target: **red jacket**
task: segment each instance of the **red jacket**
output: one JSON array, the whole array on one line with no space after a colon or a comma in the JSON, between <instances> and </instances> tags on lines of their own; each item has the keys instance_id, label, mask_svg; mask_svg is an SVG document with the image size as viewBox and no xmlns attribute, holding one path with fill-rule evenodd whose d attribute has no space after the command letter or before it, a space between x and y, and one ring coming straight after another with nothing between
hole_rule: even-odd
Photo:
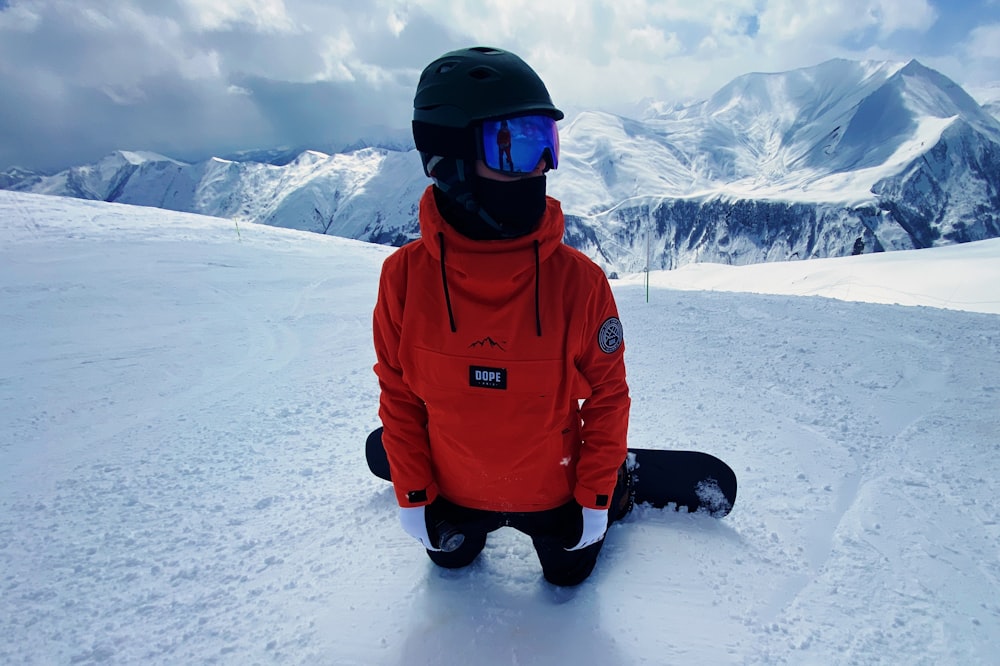
<instances>
[{"instance_id":1,"label":"red jacket","mask_svg":"<svg viewBox=\"0 0 1000 666\"><path fill-rule=\"evenodd\" d=\"M420 201L421 238L395 251L383 265L374 319L375 370L381 387L379 415L384 425L383 440L400 506L416 506L433 501L439 494L462 506L495 511L541 511L575 500L585 507L607 509L618 469L625 458L629 405L620 324L613 294L601 268L562 241L564 222L559 202L548 197L546 211L535 232L512 240L474 241L460 234L442 219L429 186Z\"/></svg>"}]
</instances>

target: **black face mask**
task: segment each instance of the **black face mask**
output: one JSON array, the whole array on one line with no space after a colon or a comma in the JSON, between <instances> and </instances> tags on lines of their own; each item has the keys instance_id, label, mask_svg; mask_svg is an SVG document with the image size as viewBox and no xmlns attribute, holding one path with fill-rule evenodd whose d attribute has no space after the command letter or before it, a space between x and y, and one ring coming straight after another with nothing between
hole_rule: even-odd
<instances>
[{"instance_id":1,"label":"black face mask","mask_svg":"<svg viewBox=\"0 0 1000 666\"><path fill-rule=\"evenodd\" d=\"M546 209L546 177L542 175L510 181L499 181L473 176L472 180L474 196L486 213L500 225L502 238L514 238L526 235L533 232Z\"/></svg>"},{"instance_id":2,"label":"black face mask","mask_svg":"<svg viewBox=\"0 0 1000 666\"><path fill-rule=\"evenodd\" d=\"M470 179L472 198L478 206L464 207L437 188L433 189L440 212L447 222L462 234L474 240L495 240L515 238L526 235L534 231L546 209L546 179L545 175L510 181L496 181L472 175ZM486 214L496 225L485 219L481 212Z\"/></svg>"}]
</instances>

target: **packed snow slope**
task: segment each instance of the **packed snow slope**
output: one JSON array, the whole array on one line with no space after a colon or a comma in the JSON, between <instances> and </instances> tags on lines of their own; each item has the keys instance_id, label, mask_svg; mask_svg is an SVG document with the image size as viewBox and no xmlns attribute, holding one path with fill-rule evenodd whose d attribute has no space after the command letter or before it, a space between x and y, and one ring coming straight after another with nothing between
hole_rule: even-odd
<instances>
[{"instance_id":1,"label":"packed snow slope","mask_svg":"<svg viewBox=\"0 0 1000 666\"><path fill-rule=\"evenodd\" d=\"M528 539L511 530L495 533L478 563L461 572L440 572L398 526L391 488L367 473L362 452L365 435L378 424L370 329L379 266L392 248L289 230L127 206L0 191L0 663L11 664L691 664L991 664L1000 641L1000 460L1000 303L998 242L845 259L737 269L707 266L652 276L648 299L641 275L613 282L625 327L632 402L631 445L708 450L733 464L741 483L736 510L725 520L642 508L611 529L595 575L574 591L558 591L543 582ZM904 292L910 306L846 301L881 297L875 287ZM786 291L810 296L711 291L735 286L752 292Z\"/></svg>"}]
</instances>

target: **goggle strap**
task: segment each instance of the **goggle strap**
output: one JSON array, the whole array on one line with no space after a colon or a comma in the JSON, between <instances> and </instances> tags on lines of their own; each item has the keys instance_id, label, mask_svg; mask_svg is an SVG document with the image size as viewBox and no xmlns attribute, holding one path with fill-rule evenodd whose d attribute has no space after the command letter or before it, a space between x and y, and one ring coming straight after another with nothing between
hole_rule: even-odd
<instances>
[{"instance_id":1,"label":"goggle strap","mask_svg":"<svg viewBox=\"0 0 1000 666\"><path fill-rule=\"evenodd\" d=\"M414 120L412 125L414 144L418 151L449 158L471 158L470 149L474 146L475 138L474 131L470 128L454 128L434 125L420 121Z\"/></svg>"}]
</instances>

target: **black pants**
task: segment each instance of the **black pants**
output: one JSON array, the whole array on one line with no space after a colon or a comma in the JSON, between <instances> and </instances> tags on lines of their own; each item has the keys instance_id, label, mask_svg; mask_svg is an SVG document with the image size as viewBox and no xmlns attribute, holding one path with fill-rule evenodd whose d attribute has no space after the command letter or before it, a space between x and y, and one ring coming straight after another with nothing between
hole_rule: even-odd
<instances>
[{"instance_id":1,"label":"black pants","mask_svg":"<svg viewBox=\"0 0 1000 666\"><path fill-rule=\"evenodd\" d=\"M536 512L493 512L463 507L440 497L425 510L429 534L437 534L439 523L461 533L465 538L461 546L452 552L427 551L430 559L440 566L448 568L460 568L471 564L484 548L488 534L502 527L511 527L531 537L546 580L555 585L574 586L584 581L592 572L604 542L603 539L585 548L574 551L565 550L579 542L583 528L581 507L574 500L551 510ZM625 517L632 509L633 476L624 462L618 470L618 477L609 508L609 525Z\"/></svg>"},{"instance_id":2,"label":"black pants","mask_svg":"<svg viewBox=\"0 0 1000 666\"><path fill-rule=\"evenodd\" d=\"M462 507L441 497L427 507L426 514L429 531L442 522L462 533L465 537L461 547L451 552L427 551L430 559L438 565L447 568L460 568L471 564L484 548L488 534L502 527L511 527L531 537L546 581L559 586L574 586L584 581L592 573L604 540L574 552L565 550L577 543L582 533L582 510L575 501L550 510L535 512L493 512Z\"/></svg>"}]
</instances>

